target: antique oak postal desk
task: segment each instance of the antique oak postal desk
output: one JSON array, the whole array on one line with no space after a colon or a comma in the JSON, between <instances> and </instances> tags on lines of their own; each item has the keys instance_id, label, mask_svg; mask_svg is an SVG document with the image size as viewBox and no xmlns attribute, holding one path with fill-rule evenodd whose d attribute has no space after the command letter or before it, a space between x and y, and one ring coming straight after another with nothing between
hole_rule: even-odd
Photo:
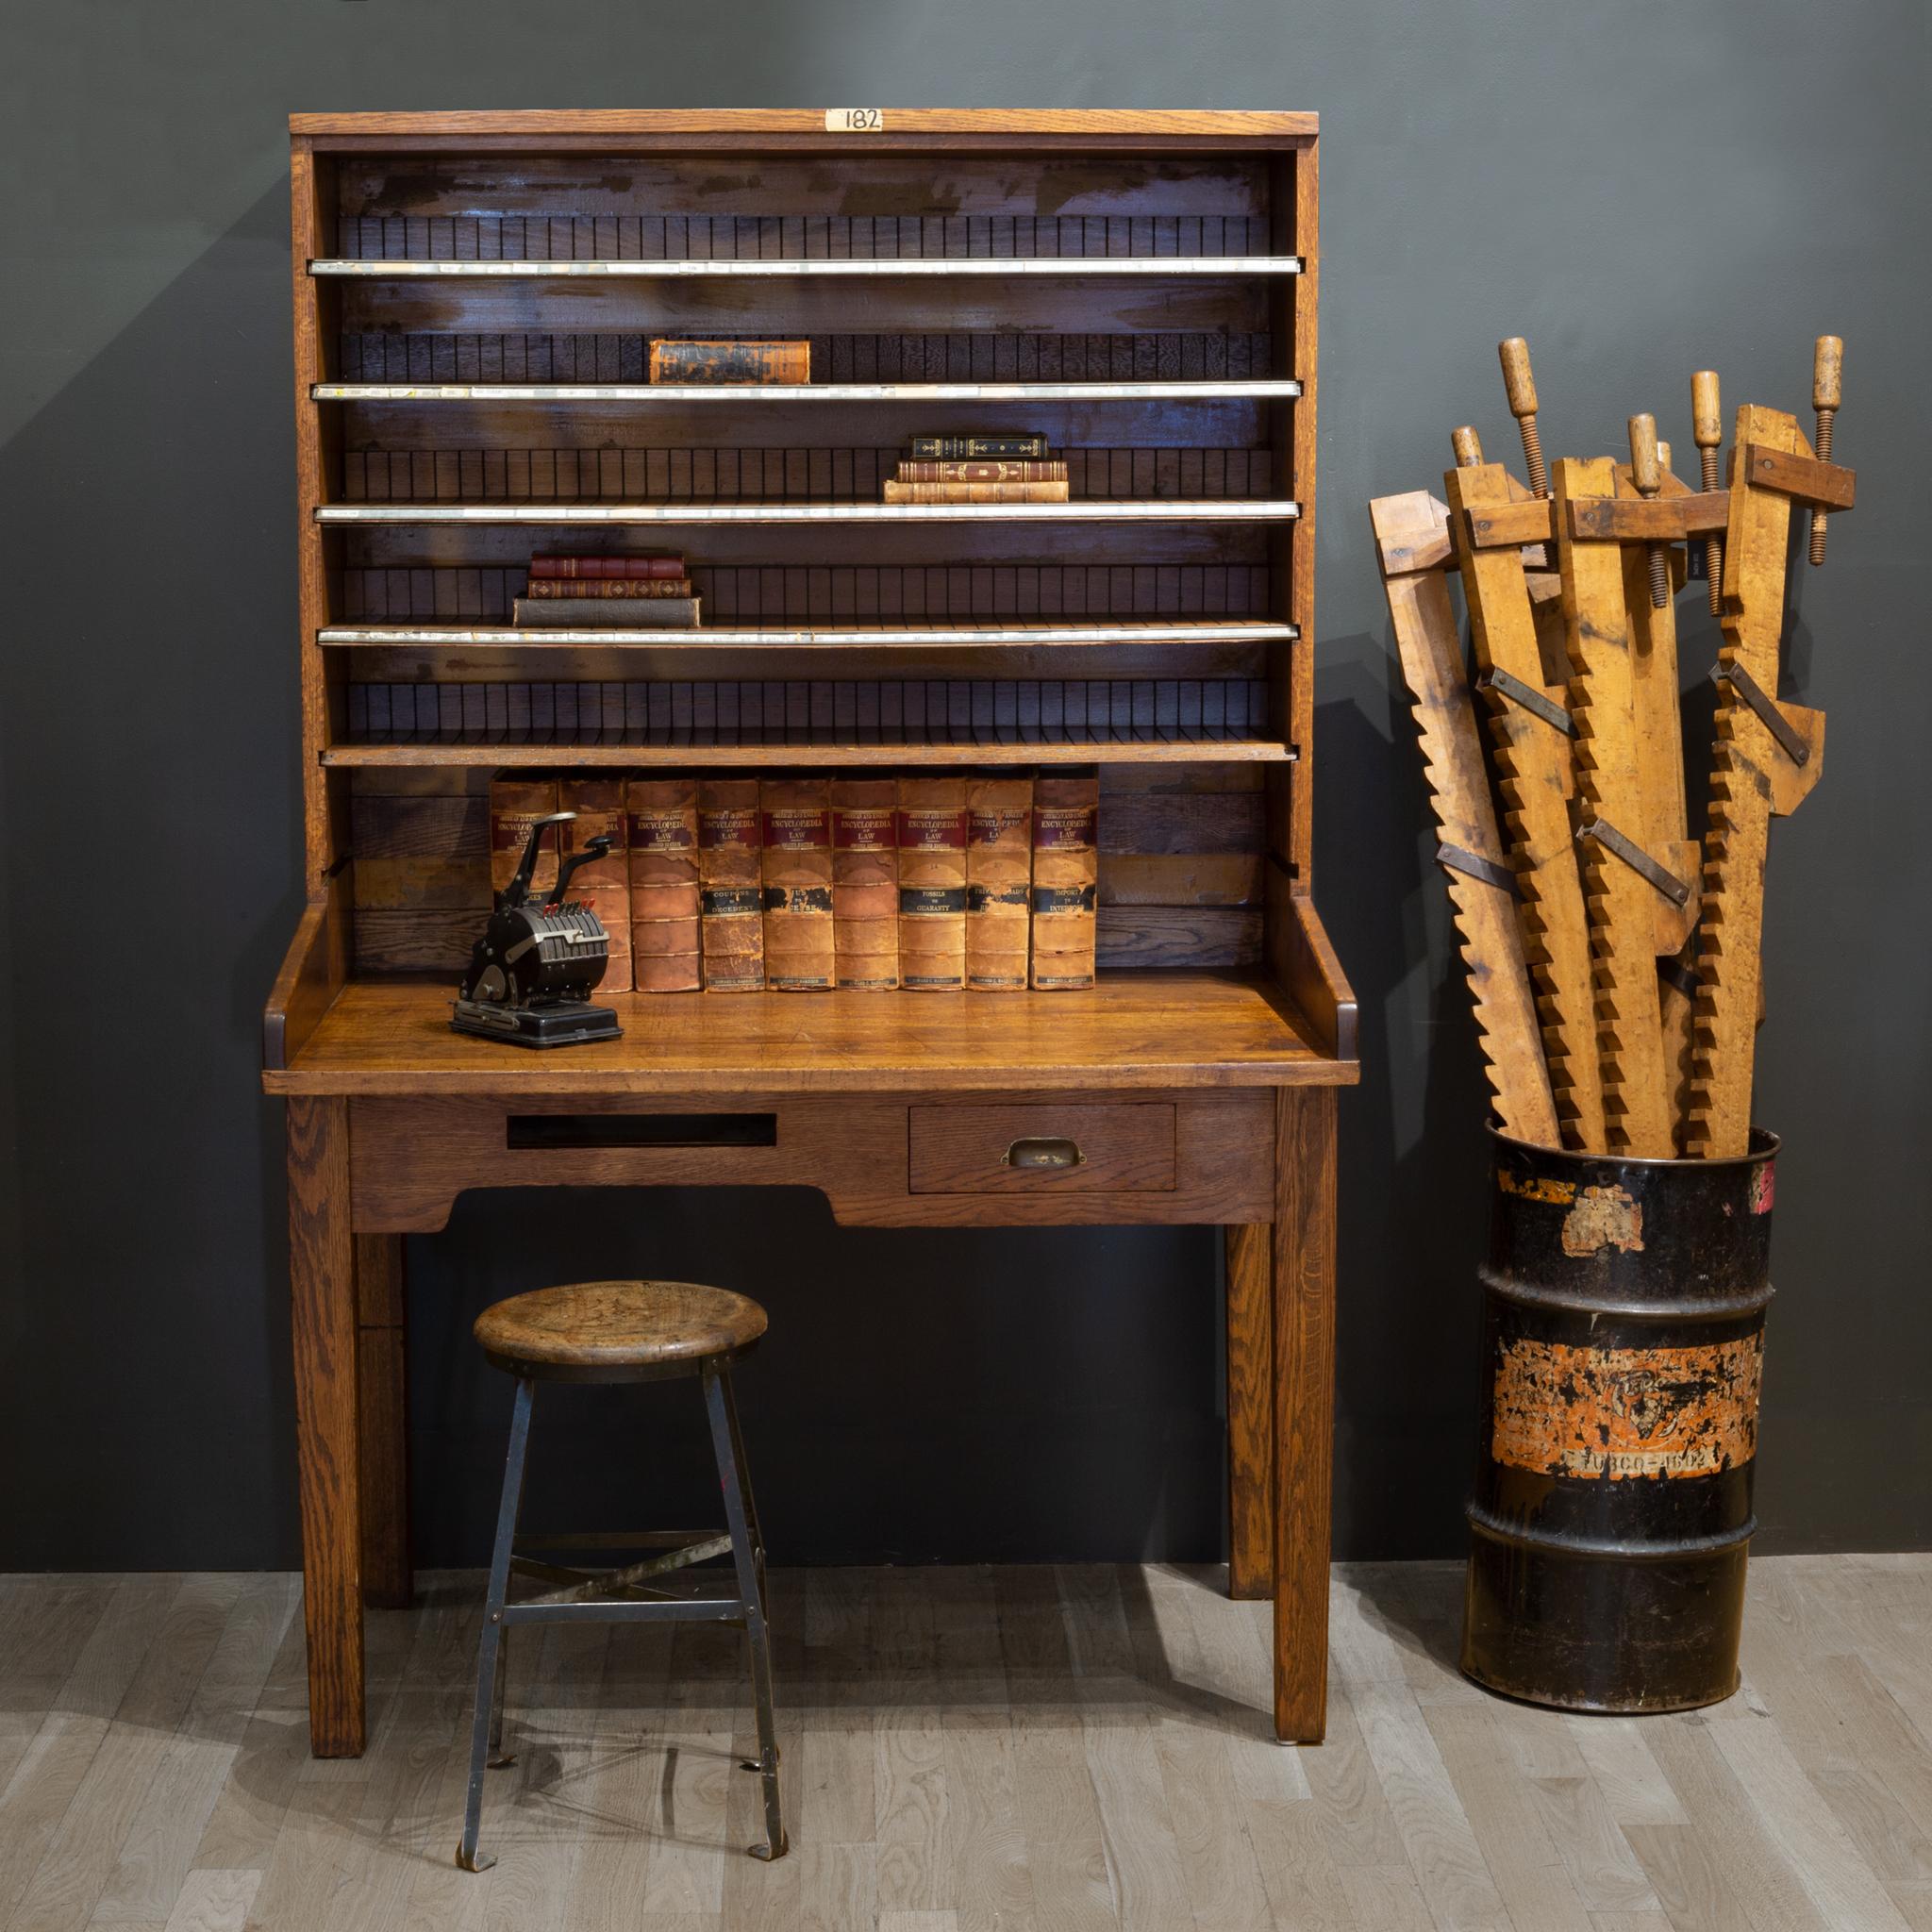
<instances>
[{"instance_id":1,"label":"antique oak postal desk","mask_svg":"<svg viewBox=\"0 0 1932 1932\"><path fill-rule=\"evenodd\" d=\"M1219 1224L1225 1228L1232 1590L1275 1598L1274 1721L1284 1739L1324 1735L1332 1398L1335 1088L1356 1080L1354 1002L1315 912L1310 868L1317 238L1315 117L1290 113L808 110L296 115L291 145L307 905L265 1015L265 1088L287 1098L294 1359L313 1749L329 1756L364 1748L362 1606L408 1600L401 1235L440 1229L465 1188L806 1184L847 1224ZM622 1041L539 1054L450 1033L451 991L490 903L484 794L494 769L908 769L1100 765L1099 980L1091 991L619 995ZM691 559L703 630L531 634L509 622L532 550L617 551L671 537ZM1071 466L1067 503L884 504L879 484L912 436L1020 427L1047 435ZM810 381L747 391L648 384L649 339L678 334L809 338ZM1046 1143L1045 1165L1013 1164L1015 1142Z\"/></svg>"}]
</instances>

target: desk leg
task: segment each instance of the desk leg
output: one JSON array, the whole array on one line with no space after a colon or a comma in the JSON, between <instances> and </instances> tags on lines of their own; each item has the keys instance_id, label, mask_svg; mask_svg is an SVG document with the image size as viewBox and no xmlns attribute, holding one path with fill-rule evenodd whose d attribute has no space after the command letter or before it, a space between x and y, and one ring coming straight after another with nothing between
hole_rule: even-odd
<instances>
[{"instance_id":1,"label":"desk leg","mask_svg":"<svg viewBox=\"0 0 1932 1932\"><path fill-rule=\"evenodd\" d=\"M291 1097L287 1108L292 1351L303 1539L311 1749L317 1757L359 1757L365 1743L360 1543L358 1334L354 1244L349 1225L348 1103L340 1099Z\"/></svg>"},{"instance_id":2,"label":"desk leg","mask_svg":"<svg viewBox=\"0 0 1932 1932\"><path fill-rule=\"evenodd\" d=\"M1274 1421L1274 1694L1276 1733L1281 1740L1318 1744L1324 1737L1333 1437L1336 1091L1328 1087L1277 1090L1275 1216L1273 1231L1273 1320Z\"/></svg>"},{"instance_id":3,"label":"desk leg","mask_svg":"<svg viewBox=\"0 0 1932 1932\"><path fill-rule=\"evenodd\" d=\"M360 1455L362 1596L366 1607L407 1609L413 1602L413 1572L410 1548L407 1435L406 1322L402 1237L358 1234L354 1242L358 1331L358 1425Z\"/></svg>"},{"instance_id":4,"label":"desk leg","mask_svg":"<svg viewBox=\"0 0 1932 1932\"><path fill-rule=\"evenodd\" d=\"M1228 1441L1229 1595L1237 1599L1260 1599L1274 1594L1273 1451L1272 1237L1269 1224L1225 1226L1225 1377Z\"/></svg>"}]
</instances>

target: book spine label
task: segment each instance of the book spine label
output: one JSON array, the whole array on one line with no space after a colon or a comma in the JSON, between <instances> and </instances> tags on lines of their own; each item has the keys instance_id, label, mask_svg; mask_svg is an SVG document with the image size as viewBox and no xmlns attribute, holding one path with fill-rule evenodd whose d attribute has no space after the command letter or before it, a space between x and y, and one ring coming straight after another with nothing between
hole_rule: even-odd
<instances>
[{"instance_id":1,"label":"book spine label","mask_svg":"<svg viewBox=\"0 0 1932 1932\"><path fill-rule=\"evenodd\" d=\"M1020 990L1026 986L1030 934L1031 828L1034 785L1031 775L1004 774L971 778L968 785L968 819L965 977L967 987L984 990Z\"/></svg>"},{"instance_id":2,"label":"book spine label","mask_svg":"<svg viewBox=\"0 0 1932 1932\"><path fill-rule=\"evenodd\" d=\"M1066 461L1016 460L929 461L901 460L896 469L897 480L907 483L983 483L1067 482L1070 476Z\"/></svg>"},{"instance_id":3,"label":"book spine label","mask_svg":"<svg viewBox=\"0 0 1932 1932\"><path fill-rule=\"evenodd\" d=\"M573 579L532 576L527 586L527 596L538 601L566 600L588 601L678 598L691 599L693 591L688 577Z\"/></svg>"},{"instance_id":4,"label":"book spine label","mask_svg":"<svg viewBox=\"0 0 1932 1932\"><path fill-rule=\"evenodd\" d=\"M1094 978L1097 891L1099 795L1097 769L1082 768L1041 775L1036 780L1032 820L1032 893L1030 982L1036 990L1056 991L1091 986Z\"/></svg>"},{"instance_id":5,"label":"book spine label","mask_svg":"<svg viewBox=\"0 0 1932 1932\"><path fill-rule=\"evenodd\" d=\"M1065 482L994 482L991 483L909 482L888 479L882 486L882 502L889 504L990 504L1010 502L1054 503L1070 501L1070 486Z\"/></svg>"},{"instance_id":6,"label":"book spine label","mask_svg":"<svg viewBox=\"0 0 1932 1932\"><path fill-rule=\"evenodd\" d=\"M684 558L678 555L662 554L644 556L621 556L535 555L531 558L527 574L531 579L629 579L675 578L686 575Z\"/></svg>"},{"instance_id":7,"label":"book spine label","mask_svg":"<svg viewBox=\"0 0 1932 1932\"><path fill-rule=\"evenodd\" d=\"M559 784L556 775L516 771L493 775L490 786L489 828L491 891L501 892L514 877L532 827L538 820L558 811ZM558 828L554 826L543 832L531 888L533 896L540 896L556 886L559 855Z\"/></svg>"},{"instance_id":8,"label":"book spine label","mask_svg":"<svg viewBox=\"0 0 1932 1932\"><path fill-rule=\"evenodd\" d=\"M757 991L765 985L764 957L761 829L758 778L700 779L697 789L697 864L700 891L700 947L703 986L708 991Z\"/></svg>"},{"instance_id":9,"label":"book spine label","mask_svg":"<svg viewBox=\"0 0 1932 1932\"><path fill-rule=\"evenodd\" d=\"M911 441L910 451L912 458L933 460L1020 459L1044 459L1048 455L1048 438L1036 434L988 434L984 435L919 437Z\"/></svg>"},{"instance_id":10,"label":"book spine label","mask_svg":"<svg viewBox=\"0 0 1932 1932\"><path fill-rule=\"evenodd\" d=\"M809 381L809 341L801 341L653 340L650 351L650 380L655 383L803 384Z\"/></svg>"}]
</instances>

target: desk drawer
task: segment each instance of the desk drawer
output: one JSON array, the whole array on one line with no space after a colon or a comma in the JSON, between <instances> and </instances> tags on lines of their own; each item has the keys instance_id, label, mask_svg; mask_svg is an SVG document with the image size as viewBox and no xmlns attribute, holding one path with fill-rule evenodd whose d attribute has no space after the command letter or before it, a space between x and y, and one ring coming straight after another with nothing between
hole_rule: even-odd
<instances>
[{"instance_id":1,"label":"desk drawer","mask_svg":"<svg viewBox=\"0 0 1932 1932\"><path fill-rule=\"evenodd\" d=\"M913 1105L909 1109L909 1191L913 1193L1169 1192L1175 1187L1176 1109L1172 1102L1090 1106L963 1105Z\"/></svg>"}]
</instances>

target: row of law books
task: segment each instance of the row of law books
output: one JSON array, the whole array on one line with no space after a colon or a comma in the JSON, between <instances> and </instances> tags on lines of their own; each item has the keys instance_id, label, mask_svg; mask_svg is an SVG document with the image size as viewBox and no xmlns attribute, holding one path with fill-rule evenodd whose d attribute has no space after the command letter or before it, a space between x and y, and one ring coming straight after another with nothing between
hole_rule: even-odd
<instances>
[{"instance_id":1,"label":"row of law books","mask_svg":"<svg viewBox=\"0 0 1932 1932\"><path fill-rule=\"evenodd\" d=\"M530 558L525 594L513 600L512 622L517 629L688 629L700 625L700 606L681 554L650 553L616 556L539 555Z\"/></svg>"},{"instance_id":2,"label":"row of law books","mask_svg":"<svg viewBox=\"0 0 1932 1932\"><path fill-rule=\"evenodd\" d=\"M898 463L895 475L881 485L885 504L932 504L1069 501L1070 488L1067 461L1051 457L1047 437L1033 433L1005 432L989 434L919 437L912 440L909 457Z\"/></svg>"},{"instance_id":3,"label":"row of law books","mask_svg":"<svg viewBox=\"0 0 1932 1932\"><path fill-rule=\"evenodd\" d=\"M554 888L560 856L608 836L609 852L574 873L570 893L595 910L610 938L610 965L599 991L644 992L782 991L1056 991L1091 987L1094 978L1099 797L1097 767L1018 770L824 775L811 774L656 775L505 771L491 783L490 827L492 886L500 891L513 874L534 821L562 809L577 818L545 833L534 884L539 894Z\"/></svg>"}]
</instances>

